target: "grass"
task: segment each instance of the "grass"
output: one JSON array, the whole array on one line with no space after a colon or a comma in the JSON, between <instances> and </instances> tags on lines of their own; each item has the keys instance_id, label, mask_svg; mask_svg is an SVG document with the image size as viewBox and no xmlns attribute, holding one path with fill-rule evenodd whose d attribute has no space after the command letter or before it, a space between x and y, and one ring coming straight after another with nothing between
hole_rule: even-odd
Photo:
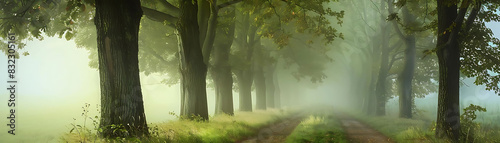
<instances>
[{"instance_id":1,"label":"grass","mask_svg":"<svg viewBox=\"0 0 500 143\"><path fill-rule=\"evenodd\" d=\"M87 141L92 142L188 142L192 143L201 142L215 142L219 143L232 142L248 137L256 135L259 128L278 121L289 116L290 113L279 110L268 110L266 111L242 112L236 112L234 116L224 115L220 115L210 118L210 122L204 122L185 120L179 120L162 123L151 124L149 125L151 136L152 137L120 139L103 139L98 137L93 133L78 134L77 132L68 133L61 137L62 142L83 142Z\"/></svg>"},{"instance_id":2,"label":"grass","mask_svg":"<svg viewBox=\"0 0 500 143\"><path fill-rule=\"evenodd\" d=\"M312 143L310 142L317 143L315 142L322 143L328 142L335 143L342 143L347 142L345 134L342 129L339 121L335 117L331 111L329 112L315 113L311 115L307 118L302 121L295 129L286 139L286 143L300 143L307 142Z\"/></svg>"},{"instance_id":3,"label":"grass","mask_svg":"<svg viewBox=\"0 0 500 143\"><path fill-rule=\"evenodd\" d=\"M429 119L405 119L396 117L384 116L377 117L375 116L369 116L358 114L352 114L352 116L361 121L367 124L380 132L385 135L389 137L397 142L405 142L403 143L420 142L447 143L451 141L440 139L435 138L434 124L436 124ZM474 137L467 142L488 143L500 143L500 128L497 126L488 126L484 124L480 124L478 129L474 130ZM463 125L461 129L465 129Z\"/></svg>"},{"instance_id":4,"label":"grass","mask_svg":"<svg viewBox=\"0 0 500 143\"><path fill-rule=\"evenodd\" d=\"M358 114L352 115L352 116L361 121L367 124L373 128L397 142L430 142L437 141L433 137L433 133L430 129L431 123L423 120L417 119L407 119L395 117L385 116L375 117L377 116L367 116Z\"/></svg>"}]
</instances>

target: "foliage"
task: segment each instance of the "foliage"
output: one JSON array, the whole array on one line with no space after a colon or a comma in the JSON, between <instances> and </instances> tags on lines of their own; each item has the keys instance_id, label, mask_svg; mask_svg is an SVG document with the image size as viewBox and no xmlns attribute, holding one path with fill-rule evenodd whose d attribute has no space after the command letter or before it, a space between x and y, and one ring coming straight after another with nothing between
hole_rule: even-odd
<instances>
[{"instance_id":1,"label":"foliage","mask_svg":"<svg viewBox=\"0 0 500 143\"><path fill-rule=\"evenodd\" d=\"M486 108L481 107L481 106L470 104L469 106L463 109L463 112L461 116L460 115L461 133L461 137L464 142L474 142L475 138L475 134L474 133L478 131L480 128L480 124L473 121L477 118L476 111L482 112L486 112Z\"/></svg>"},{"instance_id":2,"label":"foliage","mask_svg":"<svg viewBox=\"0 0 500 143\"><path fill-rule=\"evenodd\" d=\"M262 44L265 50L264 55L251 55L254 57L260 56L266 59L265 64L271 64L276 62L280 58L284 58L286 62L285 68L295 65L298 67L291 74L298 79L306 78L310 78L311 82L320 82L327 77L323 72L325 64L332 61L330 57L325 55L335 38L339 38L343 39L343 34L337 31L336 26L343 23L342 19L344 15L344 10L334 11L330 7L324 5L333 5L338 1L332 0L323 0L306 3L301 1L291 0L284 1L280 0L268 0L266 1L244 1L242 5L237 8L241 16L235 16L241 21L249 20L249 24L243 23L237 24L236 33L241 33L245 36L252 37L252 28L257 28L257 34L256 41L262 38ZM247 60L248 51L246 46L251 45L250 43L255 41L248 41L240 36L236 36L235 41L235 47L232 48L231 63L234 69L240 70L248 68L251 63ZM268 53L272 53L270 58L266 57ZM301 51L299 52L290 52L292 51Z\"/></svg>"},{"instance_id":3,"label":"foliage","mask_svg":"<svg viewBox=\"0 0 500 143\"><path fill-rule=\"evenodd\" d=\"M394 117L384 116L379 116L375 117L371 116L369 117L365 115L359 114L352 114L352 116L379 131L383 134L388 136L389 138L393 139L397 142L437 142L437 139L434 139L434 134L432 130L427 130L432 123L417 119L410 119Z\"/></svg>"},{"instance_id":4,"label":"foliage","mask_svg":"<svg viewBox=\"0 0 500 143\"><path fill-rule=\"evenodd\" d=\"M486 85L486 90L492 90L496 93L500 95L500 87L499 89L500 76L497 74L500 73L500 60L494 55L500 55L500 50L499 46L500 44L500 40L494 37L491 29L487 28L484 21L475 21L469 33L461 37L462 44L461 42L461 72L468 77L476 77L475 84L478 85ZM497 18L496 21L500 21Z\"/></svg>"},{"instance_id":5,"label":"foliage","mask_svg":"<svg viewBox=\"0 0 500 143\"><path fill-rule=\"evenodd\" d=\"M352 114L352 116L361 121L369 125L384 134L393 139L397 142L438 142L449 143L450 141L435 138L435 134L436 124L433 120L431 123L430 119L406 119L402 118L385 116L379 117L368 116L360 114ZM478 123L473 120L477 118L475 111L480 111L485 113L486 109L480 106L471 104L470 106L463 109L464 112L461 116L461 127L462 137L461 142L497 142L500 140L500 136L499 126L493 126L488 124ZM466 137L469 136L469 139Z\"/></svg>"}]
</instances>

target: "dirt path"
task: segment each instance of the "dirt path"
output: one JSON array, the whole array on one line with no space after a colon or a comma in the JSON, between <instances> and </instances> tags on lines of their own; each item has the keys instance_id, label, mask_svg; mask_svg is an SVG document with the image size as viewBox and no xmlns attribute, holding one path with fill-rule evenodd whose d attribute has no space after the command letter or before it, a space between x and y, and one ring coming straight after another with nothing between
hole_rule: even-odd
<instances>
[{"instance_id":1,"label":"dirt path","mask_svg":"<svg viewBox=\"0 0 500 143\"><path fill-rule=\"evenodd\" d=\"M286 137L293 132L293 131L298 124L300 124L301 120L303 116L298 115L285 120L278 123L273 124L264 128L260 130L259 131L257 136L252 138L247 139L242 141L239 141L239 143L278 143L285 142Z\"/></svg>"},{"instance_id":2,"label":"dirt path","mask_svg":"<svg viewBox=\"0 0 500 143\"><path fill-rule=\"evenodd\" d=\"M340 121L349 141L353 143L392 143L393 141L389 138L377 131L368 126L367 125L360 122L355 119L345 116L340 117Z\"/></svg>"}]
</instances>

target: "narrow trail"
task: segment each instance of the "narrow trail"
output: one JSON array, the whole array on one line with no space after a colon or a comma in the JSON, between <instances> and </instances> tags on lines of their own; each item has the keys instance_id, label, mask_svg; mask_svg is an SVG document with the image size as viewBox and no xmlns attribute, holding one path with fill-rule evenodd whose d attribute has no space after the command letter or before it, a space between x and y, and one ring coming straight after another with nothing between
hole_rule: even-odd
<instances>
[{"instance_id":1,"label":"narrow trail","mask_svg":"<svg viewBox=\"0 0 500 143\"><path fill-rule=\"evenodd\" d=\"M362 123L357 120L352 118L345 115L341 115L343 116L339 116L340 121L345 132L347 136L349 142L356 143L393 143L393 141L389 138L377 131L373 129L367 125Z\"/></svg>"},{"instance_id":2,"label":"narrow trail","mask_svg":"<svg viewBox=\"0 0 500 143\"><path fill-rule=\"evenodd\" d=\"M294 116L279 122L263 128L259 130L257 136L241 141L238 141L238 143L278 143L285 142L287 136L291 134L295 128L295 127L299 125L304 116L302 115L298 115Z\"/></svg>"}]
</instances>

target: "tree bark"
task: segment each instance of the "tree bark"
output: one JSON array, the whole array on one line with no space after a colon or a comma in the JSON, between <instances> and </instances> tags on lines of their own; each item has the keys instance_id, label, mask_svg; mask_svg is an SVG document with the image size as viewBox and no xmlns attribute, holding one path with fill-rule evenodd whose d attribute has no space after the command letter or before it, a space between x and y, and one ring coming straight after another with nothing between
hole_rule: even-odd
<instances>
[{"instance_id":1,"label":"tree bark","mask_svg":"<svg viewBox=\"0 0 500 143\"><path fill-rule=\"evenodd\" d=\"M140 82L138 60L138 36L140 20L142 16L142 12L139 0L128 0L124 1L112 0L107 1L96 1L96 13L94 21L96 26L98 38L97 39L98 46L99 68L101 95L101 118L99 127L103 129L102 136L107 138L141 136L149 135L145 115ZM115 132L115 126L119 129L125 129L125 132L121 131Z\"/></svg>"},{"instance_id":2,"label":"tree bark","mask_svg":"<svg viewBox=\"0 0 500 143\"><path fill-rule=\"evenodd\" d=\"M230 115L234 115L232 88L233 81L232 76L231 70L229 66L221 64L222 65L215 65L213 74L212 74L214 79L215 87L216 95L215 93L216 99L216 105L215 114L222 114L222 113Z\"/></svg>"},{"instance_id":3,"label":"tree bark","mask_svg":"<svg viewBox=\"0 0 500 143\"><path fill-rule=\"evenodd\" d=\"M437 53L439 65L439 82L438 105L438 111L436 125L436 136L439 138L447 138L455 141L459 140L460 127L459 94L459 89L460 51L458 44L458 38L450 38L451 34L447 29L453 25L454 21L457 17L457 4L450 5L449 3L453 3L454 2L444 1L437 1L438 19L438 30Z\"/></svg>"},{"instance_id":4,"label":"tree bark","mask_svg":"<svg viewBox=\"0 0 500 143\"><path fill-rule=\"evenodd\" d=\"M200 39L200 34L197 17L198 7L197 1L187 0L182 0L180 3L180 18L177 24L177 28L179 32L181 40L180 59L181 83L181 116L187 117L194 120L195 116L200 116L202 120L208 121L208 113L206 91L206 79L207 67L203 60L203 57Z\"/></svg>"},{"instance_id":5,"label":"tree bark","mask_svg":"<svg viewBox=\"0 0 500 143\"><path fill-rule=\"evenodd\" d=\"M378 116L382 116L386 114L385 106L386 104L388 95L387 94L387 87L386 87L388 71L389 71L389 55L391 48L390 50L389 43L389 34L391 33L391 29L388 28L388 24L389 23L385 22L384 23L386 16L382 14L381 17L381 32L380 30L381 35L380 52L381 50L380 64L380 68L378 74L375 92L376 94L376 115ZM381 2L381 7L383 8L388 7L385 2Z\"/></svg>"},{"instance_id":6,"label":"tree bark","mask_svg":"<svg viewBox=\"0 0 500 143\"><path fill-rule=\"evenodd\" d=\"M251 95L254 72L254 68L252 62L247 62L251 64L245 64L246 67L242 69L238 69L232 70L236 76L238 80L239 94L240 111L252 111L252 100ZM239 32L238 32L236 41L238 45L246 50L245 61L253 61L254 47L255 43L260 43L260 37L255 42L257 27L250 25L250 13L244 13L244 14L235 16L240 18L241 22L237 22L241 25L235 26L240 28Z\"/></svg>"},{"instance_id":7,"label":"tree bark","mask_svg":"<svg viewBox=\"0 0 500 143\"><path fill-rule=\"evenodd\" d=\"M375 91L376 91L377 77L377 68L381 68L376 65L377 62L375 61L380 61L380 56L381 50L380 43L380 37L373 36L372 40L372 44L373 50L371 54L373 55L372 58L372 71L369 88L370 91L366 98L366 111L367 115L374 115L376 114L377 104L377 95Z\"/></svg>"},{"instance_id":8,"label":"tree bark","mask_svg":"<svg viewBox=\"0 0 500 143\"><path fill-rule=\"evenodd\" d=\"M405 36L401 35L406 45L405 53L404 60L405 58L404 64L404 68L400 76L400 90L401 88L399 99L399 116L402 118L412 118L412 107L413 103L412 88L412 82L414 74L416 62L416 39L414 34L410 34ZM404 18L404 24L408 25L412 24L416 19L409 11L405 5L402 10ZM394 21L395 28L399 28Z\"/></svg>"},{"instance_id":9,"label":"tree bark","mask_svg":"<svg viewBox=\"0 0 500 143\"><path fill-rule=\"evenodd\" d=\"M267 66L265 73L266 73L265 77L266 91L266 99L267 103L266 106L270 108L275 108L275 88L276 90L275 84L275 80L274 76L275 76L276 63L275 63Z\"/></svg>"},{"instance_id":10,"label":"tree bark","mask_svg":"<svg viewBox=\"0 0 500 143\"><path fill-rule=\"evenodd\" d=\"M382 53L381 60L381 62L379 72L377 79L375 94L376 92L376 115L381 116L385 115L385 107L387 99L387 89L386 91L387 76L388 70L387 72L388 66L388 54L387 50L384 49Z\"/></svg>"},{"instance_id":11,"label":"tree bark","mask_svg":"<svg viewBox=\"0 0 500 143\"><path fill-rule=\"evenodd\" d=\"M233 20L229 26L229 30L230 31L226 32L220 28L217 32L217 38L216 36L217 41L214 46L213 55L214 65L212 69L212 76L214 80L215 85L216 97L216 105L215 114L219 114L224 113L230 115L234 115L233 98L232 90L233 86L233 81L231 69L229 62L230 49L233 42L234 36L235 24ZM233 9L227 17L234 17L235 13Z\"/></svg>"},{"instance_id":12,"label":"tree bark","mask_svg":"<svg viewBox=\"0 0 500 143\"><path fill-rule=\"evenodd\" d=\"M263 57L264 59L263 52L263 47L260 43L260 42L255 45L254 50L254 56L255 56L253 65L254 67L254 84L256 91L256 109L259 110L266 110L267 108L266 104L267 100L266 93L266 85L263 66L264 68L264 64Z\"/></svg>"},{"instance_id":13,"label":"tree bark","mask_svg":"<svg viewBox=\"0 0 500 143\"><path fill-rule=\"evenodd\" d=\"M405 40L406 44L405 57L405 61L404 68L400 76L400 83L401 93L399 97L400 113L399 112L401 118L412 118L412 107L413 103L412 88L412 82L415 68L416 50L415 43L416 43L414 35L409 35Z\"/></svg>"},{"instance_id":14,"label":"tree bark","mask_svg":"<svg viewBox=\"0 0 500 143\"><path fill-rule=\"evenodd\" d=\"M274 98L275 96L274 100L275 98L275 108L276 108L280 109L281 107L281 93L279 83L279 79L277 75L274 75L274 76L273 80L275 84L274 88L275 86Z\"/></svg>"},{"instance_id":15,"label":"tree bark","mask_svg":"<svg viewBox=\"0 0 500 143\"><path fill-rule=\"evenodd\" d=\"M240 71L235 71L236 77L237 75L239 90L239 107L240 111L252 111L252 107L251 88L253 80L252 73L250 70L242 70Z\"/></svg>"},{"instance_id":16,"label":"tree bark","mask_svg":"<svg viewBox=\"0 0 500 143\"><path fill-rule=\"evenodd\" d=\"M390 30L386 30L387 28L387 24L382 24L382 33L381 31L382 38L382 42L380 46L381 50L380 64L380 68L378 73L375 92L376 94L376 115L381 116L385 115L385 107L387 100L387 89L386 85L387 81L387 77L389 68L389 53L390 51L388 45L388 37L387 33L388 34Z\"/></svg>"}]
</instances>

